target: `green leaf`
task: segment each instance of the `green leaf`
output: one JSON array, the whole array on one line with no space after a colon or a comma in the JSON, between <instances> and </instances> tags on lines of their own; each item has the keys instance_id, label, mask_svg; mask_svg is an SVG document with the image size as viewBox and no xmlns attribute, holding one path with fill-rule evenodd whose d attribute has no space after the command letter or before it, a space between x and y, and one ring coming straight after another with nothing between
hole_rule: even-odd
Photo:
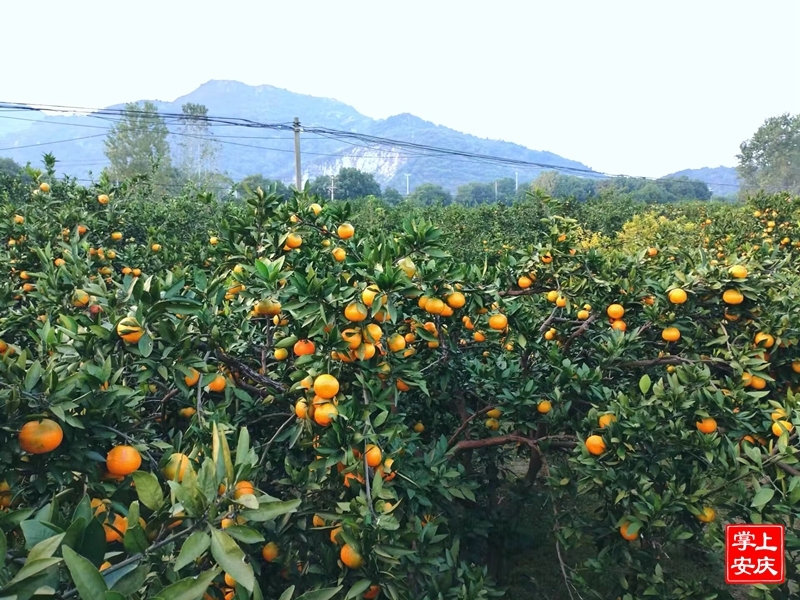
<instances>
[{"instance_id":1,"label":"green leaf","mask_svg":"<svg viewBox=\"0 0 800 600\"><path fill-rule=\"evenodd\" d=\"M75 551L68 547L63 547L63 553L64 561L68 568L74 584L82 600L95 600L103 597L108 589L106 584L102 576L98 570L90 561L76 553Z\"/></svg>"},{"instance_id":2,"label":"green leaf","mask_svg":"<svg viewBox=\"0 0 800 600\"><path fill-rule=\"evenodd\" d=\"M250 521L260 522L272 520L282 515L296 512L301 503L301 498L287 501L265 502L260 504L259 508L254 510L248 509L241 511L243 516Z\"/></svg>"},{"instance_id":3,"label":"green leaf","mask_svg":"<svg viewBox=\"0 0 800 600\"><path fill-rule=\"evenodd\" d=\"M42 558L49 558L53 556L61 544L66 534L67 533L62 533L49 538L38 543L31 549L26 559L26 563Z\"/></svg>"},{"instance_id":4,"label":"green leaf","mask_svg":"<svg viewBox=\"0 0 800 600\"><path fill-rule=\"evenodd\" d=\"M266 541L264 537L256 530L245 526L235 525L237 526L231 526L225 529L225 532L229 534L233 538L241 542L249 544L261 543Z\"/></svg>"},{"instance_id":5,"label":"green leaf","mask_svg":"<svg viewBox=\"0 0 800 600\"><path fill-rule=\"evenodd\" d=\"M212 425L212 458L216 465L217 479L220 484L225 478L229 482L233 482L234 476L233 465L231 460L230 451L224 432L220 432L215 421Z\"/></svg>"},{"instance_id":6,"label":"green leaf","mask_svg":"<svg viewBox=\"0 0 800 600\"><path fill-rule=\"evenodd\" d=\"M5 567L6 554L8 546L7 539L2 529L0 529L0 571Z\"/></svg>"},{"instance_id":7,"label":"green leaf","mask_svg":"<svg viewBox=\"0 0 800 600\"><path fill-rule=\"evenodd\" d=\"M26 549L31 549L38 543L51 537L55 534L63 533L63 530L50 523L34 520L24 520L20 525L26 540Z\"/></svg>"},{"instance_id":8,"label":"green leaf","mask_svg":"<svg viewBox=\"0 0 800 600\"><path fill-rule=\"evenodd\" d=\"M295 590L295 586L293 585L292 585L283 592L280 597L279 600L291 600Z\"/></svg>"},{"instance_id":9,"label":"green leaf","mask_svg":"<svg viewBox=\"0 0 800 600\"><path fill-rule=\"evenodd\" d=\"M350 589L347 594L345 600L347 600L361 596L365 591L367 591L371 584L371 580L367 579L362 579L354 584Z\"/></svg>"},{"instance_id":10,"label":"green leaf","mask_svg":"<svg viewBox=\"0 0 800 600\"><path fill-rule=\"evenodd\" d=\"M775 493L774 488L768 487L762 487L757 493L752 502L751 507L757 508L761 508L767 504L773 497Z\"/></svg>"},{"instance_id":11,"label":"green leaf","mask_svg":"<svg viewBox=\"0 0 800 600\"><path fill-rule=\"evenodd\" d=\"M107 591L104 600L126 600L125 596L124 596L118 592L114 591Z\"/></svg>"},{"instance_id":12,"label":"green leaf","mask_svg":"<svg viewBox=\"0 0 800 600\"><path fill-rule=\"evenodd\" d=\"M236 458L235 467L241 464L248 458L250 446L250 438L249 433L246 427L242 427L240 430L236 453Z\"/></svg>"},{"instance_id":13,"label":"green leaf","mask_svg":"<svg viewBox=\"0 0 800 600\"><path fill-rule=\"evenodd\" d=\"M156 511L160 508L164 501L164 496L158 479L154 474L143 471L137 471L132 474L137 494L140 502L150 510Z\"/></svg>"},{"instance_id":14,"label":"green leaf","mask_svg":"<svg viewBox=\"0 0 800 600\"><path fill-rule=\"evenodd\" d=\"M198 558L210 547L211 538L206 532L196 531L189 536L183 544L177 559L173 567L176 572L195 561Z\"/></svg>"},{"instance_id":15,"label":"green leaf","mask_svg":"<svg viewBox=\"0 0 800 600\"><path fill-rule=\"evenodd\" d=\"M27 561L23 566L16 574L14 578L9 583L9 585L23 581L52 566L61 562L61 558L53 557L48 558L42 558L31 561Z\"/></svg>"},{"instance_id":16,"label":"green leaf","mask_svg":"<svg viewBox=\"0 0 800 600\"><path fill-rule=\"evenodd\" d=\"M28 369L24 383L24 389L29 392L33 390L41 378L42 373L42 369L41 365L38 361L34 361Z\"/></svg>"},{"instance_id":17,"label":"green leaf","mask_svg":"<svg viewBox=\"0 0 800 600\"><path fill-rule=\"evenodd\" d=\"M298 600L329 600L342 590L344 586L339 586L335 588L328 588L307 592L296 599Z\"/></svg>"},{"instance_id":18,"label":"green leaf","mask_svg":"<svg viewBox=\"0 0 800 600\"><path fill-rule=\"evenodd\" d=\"M254 573L251 565L247 563L245 554L231 536L221 530L211 529L211 554L217 562L237 583L244 587L247 591L252 592L254 585Z\"/></svg>"},{"instance_id":19,"label":"green leaf","mask_svg":"<svg viewBox=\"0 0 800 600\"><path fill-rule=\"evenodd\" d=\"M112 591L118 592L127 598L133 596L143 585L150 571L149 565L139 565L127 573L124 573L117 581L112 584Z\"/></svg>"},{"instance_id":20,"label":"green leaf","mask_svg":"<svg viewBox=\"0 0 800 600\"><path fill-rule=\"evenodd\" d=\"M199 575L185 578L161 590L158 596L152 600L200 600L213 580L222 570L218 567Z\"/></svg>"},{"instance_id":21,"label":"green leaf","mask_svg":"<svg viewBox=\"0 0 800 600\"><path fill-rule=\"evenodd\" d=\"M649 375L645 374L640 378L639 383L639 388L643 394L647 394L651 387L651 380Z\"/></svg>"},{"instance_id":22,"label":"green leaf","mask_svg":"<svg viewBox=\"0 0 800 600\"><path fill-rule=\"evenodd\" d=\"M138 348L142 356L146 358L150 356L153 350L153 341L151 337L148 333L145 333L140 339L138 343Z\"/></svg>"}]
</instances>

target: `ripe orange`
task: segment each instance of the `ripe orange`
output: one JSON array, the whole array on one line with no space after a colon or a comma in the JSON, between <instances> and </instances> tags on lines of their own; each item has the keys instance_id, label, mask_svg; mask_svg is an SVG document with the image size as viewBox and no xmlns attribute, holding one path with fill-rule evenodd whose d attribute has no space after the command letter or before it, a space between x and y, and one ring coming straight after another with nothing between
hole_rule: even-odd
<instances>
[{"instance_id":1,"label":"ripe orange","mask_svg":"<svg viewBox=\"0 0 800 600\"><path fill-rule=\"evenodd\" d=\"M382 453L381 448L375 445L371 444L367 446L366 453L366 457L367 463L369 467L374 468L378 467L383 461Z\"/></svg>"},{"instance_id":2,"label":"ripe orange","mask_svg":"<svg viewBox=\"0 0 800 600\"><path fill-rule=\"evenodd\" d=\"M357 302L350 303L345 309L344 314L345 318L352 322L359 322L365 320L367 317L368 312L365 306Z\"/></svg>"},{"instance_id":3,"label":"ripe orange","mask_svg":"<svg viewBox=\"0 0 800 600\"><path fill-rule=\"evenodd\" d=\"M598 421L599 427L604 428L610 425L611 423L616 421L616 416L612 414L605 414L600 417Z\"/></svg>"},{"instance_id":4,"label":"ripe orange","mask_svg":"<svg viewBox=\"0 0 800 600\"><path fill-rule=\"evenodd\" d=\"M785 430L790 435L794 428L794 425L790 421L786 420L778 420L773 423L771 427L772 432L776 437L780 437Z\"/></svg>"},{"instance_id":5,"label":"ripe orange","mask_svg":"<svg viewBox=\"0 0 800 600\"><path fill-rule=\"evenodd\" d=\"M567 300L565 296L559 296L556 301L556 306L563 308L567 305Z\"/></svg>"},{"instance_id":6,"label":"ripe orange","mask_svg":"<svg viewBox=\"0 0 800 600\"><path fill-rule=\"evenodd\" d=\"M696 516L698 520L703 523L709 523L714 521L716 516L715 510L711 507L704 507L702 513Z\"/></svg>"},{"instance_id":7,"label":"ripe orange","mask_svg":"<svg viewBox=\"0 0 800 600\"><path fill-rule=\"evenodd\" d=\"M333 376L329 374L322 374L315 379L313 387L315 394L326 400L331 399L338 394L340 387L338 380Z\"/></svg>"},{"instance_id":8,"label":"ripe orange","mask_svg":"<svg viewBox=\"0 0 800 600\"><path fill-rule=\"evenodd\" d=\"M454 292L448 295L446 300L449 307L453 309L458 309L463 307L466 303L466 299L463 293L459 292Z\"/></svg>"},{"instance_id":9,"label":"ripe orange","mask_svg":"<svg viewBox=\"0 0 800 600\"><path fill-rule=\"evenodd\" d=\"M748 273L747 269L741 265L734 265L729 269L729 273L733 278L742 279L747 277Z\"/></svg>"},{"instance_id":10,"label":"ripe orange","mask_svg":"<svg viewBox=\"0 0 800 600\"><path fill-rule=\"evenodd\" d=\"M234 499L238 499L246 494L255 495L255 489L252 483L248 481L240 481L236 483L234 490Z\"/></svg>"},{"instance_id":11,"label":"ripe orange","mask_svg":"<svg viewBox=\"0 0 800 600\"><path fill-rule=\"evenodd\" d=\"M25 221L24 217L22 215L18 215L18 214L14 216L14 223L17 224L23 224Z\"/></svg>"},{"instance_id":12,"label":"ripe orange","mask_svg":"<svg viewBox=\"0 0 800 600\"><path fill-rule=\"evenodd\" d=\"M760 345L765 348L769 349L773 346L775 341L773 336L767 333L760 332L755 335L754 342L756 346Z\"/></svg>"},{"instance_id":13,"label":"ripe orange","mask_svg":"<svg viewBox=\"0 0 800 600\"><path fill-rule=\"evenodd\" d=\"M547 264L551 263L553 259L551 255L549 253L547 254L546 254L541 257L541 261L546 264Z\"/></svg>"},{"instance_id":14,"label":"ripe orange","mask_svg":"<svg viewBox=\"0 0 800 600\"><path fill-rule=\"evenodd\" d=\"M266 316L274 316L279 315L281 308L281 304L273 299L263 299L256 304L255 309L256 314Z\"/></svg>"},{"instance_id":15,"label":"ripe orange","mask_svg":"<svg viewBox=\"0 0 800 600\"><path fill-rule=\"evenodd\" d=\"M200 373L196 369L192 368L190 370L190 375L186 375L184 378L184 381L187 386L191 388L197 384L200 378Z\"/></svg>"},{"instance_id":16,"label":"ripe orange","mask_svg":"<svg viewBox=\"0 0 800 600\"><path fill-rule=\"evenodd\" d=\"M364 305L368 307L371 307L373 303L376 296L380 293L380 289L375 285L370 285L362 291L361 298ZM387 300L387 296L383 296L382 301L385 304Z\"/></svg>"},{"instance_id":17,"label":"ripe orange","mask_svg":"<svg viewBox=\"0 0 800 600\"><path fill-rule=\"evenodd\" d=\"M109 473L115 476L126 476L134 472L140 467L142 460L140 453L136 448L126 445L121 445L113 448L108 452L106 460L106 467Z\"/></svg>"},{"instance_id":18,"label":"ripe orange","mask_svg":"<svg viewBox=\"0 0 800 600\"><path fill-rule=\"evenodd\" d=\"M549 302L555 303L557 300L559 296L559 292L556 290L552 290L550 291L549 291L546 297Z\"/></svg>"},{"instance_id":19,"label":"ripe orange","mask_svg":"<svg viewBox=\"0 0 800 600\"><path fill-rule=\"evenodd\" d=\"M653 257L657 255L658 253L658 249L654 247L650 247L647 251L648 256Z\"/></svg>"},{"instance_id":20,"label":"ripe orange","mask_svg":"<svg viewBox=\"0 0 800 600\"><path fill-rule=\"evenodd\" d=\"M344 223L337 228L337 232L338 236L342 239L348 239L354 236L354 227L349 223Z\"/></svg>"},{"instance_id":21,"label":"ripe orange","mask_svg":"<svg viewBox=\"0 0 800 600\"><path fill-rule=\"evenodd\" d=\"M170 456L166 465L162 471L163 474L168 480L173 481L181 482L184 476L186 470L190 463L189 457L181 453L173 453Z\"/></svg>"},{"instance_id":22,"label":"ripe orange","mask_svg":"<svg viewBox=\"0 0 800 600\"><path fill-rule=\"evenodd\" d=\"M673 342L677 341L681 338L681 334L680 330L676 327L668 327L663 330L661 335L663 340L669 342Z\"/></svg>"},{"instance_id":23,"label":"ripe orange","mask_svg":"<svg viewBox=\"0 0 800 600\"><path fill-rule=\"evenodd\" d=\"M611 304L607 309L607 314L610 318L615 319L620 319L624 316L625 310L623 306L619 304Z\"/></svg>"},{"instance_id":24,"label":"ripe orange","mask_svg":"<svg viewBox=\"0 0 800 600\"><path fill-rule=\"evenodd\" d=\"M196 412L196 408L192 407L186 407L179 410L179 415L184 418L188 419L192 417Z\"/></svg>"},{"instance_id":25,"label":"ripe orange","mask_svg":"<svg viewBox=\"0 0 800 600\"><path fill-rule=\"evenodd\" d=\"M497 419L502 415L502 411L500 409L494 408L493 409L487 412L486 415L491 418Z\"/></svg>"},{"instance_id":26,"label":"ripe orange","mask_svg":"<svg viewBox=\"0 0 800 600\"><path fill-rule=\"evenodd\" d=\"M710 434L717 430L717 425L716 420L710 417L707 417L696 423L696 426L699 431L705 434Z\"/></svg>"},{"instance_id":27,"label":"ripe orange","mask_svg":"<svg viewBox=\"0 0 800 600\"><path fill-rule=\"evenodd\" d=\"M406 348L406 339L401 335L396 333L389 337L387 342L389 349L393 352L398 352Z\"/></svg>"},{"instance_id":28,"label":"ripe orange","mask_svg":"<svg viewBox=\"0 0 800 600\"><path fill-rule=\"evenodd\" d=\"M485 424L486 428L492 431L497 431L499 428L500 424L498 420L494 418L490 418L485 421Z\"/></svg>"},{"instance_id":29,"label":"ripe orange","mask_svg":"<svg viewBox=\"0 0 800 600\"><path fill-rule=\"evenodd\" d=\"M332 421L338 414L338 410L334 404L330 403L323 403L315 408L313 418L318 425L325 427L329 426Z\"/></svg>"},{"instance_id":30,"label":"ripe orange","mask_svg":"<svg viewBox=\"0 0 800 600\"><path fill-rule=\"evenodd\" d=\"M378 596L381 590L381 585L371 585L368 590L364 593L363 598L365 600L375 600Z\"/></svg>"},{"instance_id":31,"label":"ripe orange","mask_svg":"<svg viewBox=\"0 0 800 600\"><path fill-rule=\"evenodd\" d=\"M593 455L599 455L603 454L606 450L606 446L604 441L602 437L598 435L593 435L588 437L585 441L585 446L589 453Z\"/></svg>"},{"instance_id":32,"label":"ripe orange","mask_svg":"<svg viewBox=\"0 0 800 600\"><path fill-rule=\"evenodd\" d=\"M366 326L363 331L366 341L374 344L379 342L382 337L383 333L382 329L377 325L373 323Z\"/></svg>"},{"instance_id":33,"label":"ripe orange","mask_svg":"<svg viewBox=\"0 0 800 600\"><path fill-rule=\"evenodd\" d=\"M416 433L420 433L424 432L425 428L424 424L420 423L422 422L418 422L414 425L413 429Z\"/></svg>"},{"instance_id":34,"label":"ripe orange","mask_svg":"<svg viewBox=\"0 0 800 600\"><path fill-rule=\"evenodd\" d=\"M236 581L227 573L225 573L224 577L224 581L226 585L232 588L236 586Z\"/></svg>"},{"instance_id":35,"label":"ripe orange","mask_svg":"<svg viewBox=\"0 0 800 600\"><path fill-rule=\"evenodd\" d=\"M791 367L794 373L800 373L800 360L795 360L791 363ZM2 352L1 349L0 352Z\"/></svg>"},{"instance_id":36,"label":"ripe orange","mask_svg":"<svg viewBox=\"0 0 800 600\"><path fill-rule=\"evenodd\" d=\"M262 550L262 556L266 562L270 562L274 561L279 554L279 546L274 542L268 542Z\"/></svg>"},{"instance_id":37,"label":"ripe orange","mask_svg":"<svg viewBox=\"0 0 800 600\"><path fill-rule=\"evenodd\" d=\"M686 302L688 298L687 293L683 289L677 288L670 291L668 295L669 301L675 304L682 304Z\"/></svg>"},{"instance_id":38,"label":"ripe orange","mask_svg":"<svg viewBox=\"0 0 800 600\"><path fill-rule=\"evenodd\" d=\"M118 335L127 343L138 343L144 334L144 330L134 317L124 317L117 325L116 330Z\"/></svg>"},{"instance_id":39,"label":"ripe orange","mask_svg":"<svg viewBox=\"0 0 800 600\"><path fill-rule=\"evenodd\" d=\"M532 279L528 277L523 275L518 278L517 283L518 287L522 289L527 289L531 287L533 283Z\"/></svg>"},{"instance_id":40,"label":"ripe orange","mask_svg":"<svg viewBox=\"0 0 800 600\"><path fill-rule=\"evenodd\" d=\"M63 431L60 425L56 422L50 419L43 419L40 421L28 421L21 429L18 438L20 447L22 450L31 454L43 454L56 450L63 440Z\"/></svg>"},{"instance_id":41,"label":"ripe orange","mask_svg":"<svg viewBox=\"0 0 800 600\"><path fill-rule=\"evenodd\" d=\"M552 409L552 405L550 401L546 400L541 400L537 405L537 411L542 414L548 414Z\"/></svg>"},{"instance_id":42,"label":"ripe orange","mask_svg":"<svg viewBox=\"0 0 800 600\"><path fill-rule=\"evenodd\" d=\"M310 355L315 352L315 346L313 342L307 339L299 340L294 344L293 351L296 356L301 356Z\"/></svg>"},{"instance_id":43,"label":"ripe orange","mask_svg":"<svg viewBox=\"0 0 800 600\"><path fill-rule=\"evenodd\" d=\"M429 298L425 305L425 309L428 313L438 315L442 313L445 307L445 303L441 299L437 298Z\"/></svg>"},{"instance_id":44,"label":"ripe orange","mask_svg":"<svg viewBox=\"0 0 800 600\"><path fill-rule=\"evenodd\" d=\"M345 260L346 256L346 251L342 248L337 248L332 251L332 254L334 258L337 262L341 262Z\"/></svg>"},{"instance_id":45,"label":"ripe orange","mask_svg":"<svg viewBox=\"0 0 800 600\"><path fill-rule=\"evenodd\" d=\"M4 480L5 481L0 481L0 509L4 509L9 507L11 503L12 495L8 482Z\"/></svg>"},{"instance_id":46,"label":"ripe orange","mask_svg":"<svg viewBox=\"0 0 800 600\"><path fill-rule=\"evenodd\" d=\"M357 569L361 567L363 563L363 558L355 549L348 544L345 544L340 551L340 558L343 564L352 569Z\"/></svg>"},{"instance_id":47,"label":"ripe orange","mask_svg":"<svg viewBox=\"0 0 800 600\"><path fill-rule=\"evenodd\" d=\"M302 241L303 241L301 236L295 233L290 233L287 237L286 242L286 246L292 249L298 248L302 245Z\"/></svg>"},{"instance_id":48,"label":"ripe orange","mask_svg":"<svg viewBox=\"0 0 800 600\"><path fill-rule=\"evenodd\" d=\"M749 380L749 385L755 389L760 390L764 389L767 385L767 381L761 377L756 375L752 375Z\"/></svg>"},{"instance_id":49,"label":"ripe orange","mask_svg":"<svg viewBox=\"0 0 800 600\"><path fill-rule=\"evenodd\" d=\"M42 182L39 186L39 190L43 193L49 193L50 189L50 185L46 182Z\"/></svg>"},{"instance_id":50,"label":"ripe orange","mask_svg":"<svg viewBox=\"0 0 800 600\"><path fill-rule=\"evenodd\" d=\"M624 332L627 328L627 326L625 322L621 320L615 320L611 325L612 329Z\"/></svg>"},{"instance_id":51,"label":"ripe orange","mask_svg":"<svg viewBox=\"0 0 800 600\"><path fill-rule=\"evenodd\" d=\"M225 388L227 384L227 381L224 375L218 373L215 377L208 385L209 390L215 392L222 392Z\"/></svg>"},{"instance_id":52,"label":"ripe orange","mask_svg":"<svg viewBox=\"0 0 800 600\"><path fill-rule=\"evenodd\" d=\"M728 289L723 293L722 298L726 304L735 305L741 304L744 300L744 296L738 290L732 289Z\"/></svg>"},{"instance_id":53,"label":"ripe orange","mask_svg":"<svg viewBox=\"0 0 800 600\"><path fill-rule=\"evenodd\" d=\"M313 204L309 205L309 209L313 211L315 215L316 216L320 215L319 214L322 210L322 206L317 203L311 203Z\"/></svg>"},{"instance_id":54,"label":"ripe orange","mask_svg":"<svg viewBox=\"0 0 800 600\"><path fill-rule=\"evenodd\" d=\"M488 323L490 328L494 330L502 330L506 328L508 322L506 316L502 314L493 314L489 319Z\"/></svg>"},{"instance_id":55,"label":"ripe orange","mask_svg":"<svg viewBox=\"0 0 800 600\"><path fill-rule=\"evenodd\" d=\"M629 523L624 523L619 530L622 537L628 541L632 541L638 538L638 531L635 533L628 533L628 529L630 525Z\"/></svg>"},{"instance_id":56,"label":"ripe orange","mask_svg":"<svg viewBox=\"0 0 800 600\"><path fill-rule=\"evenodd\" d=\"M399 391L403 392L407 392L411 389L409 385L405 382L400 379L399 378L396 382L396 387Z\"/></svg>"},{"instance_id":57,"label":"ripe orange","mask_svg":"<svg viewBox=\"0 0 800 600\"><path fill-rule=\"evenodd\" d=\"M579 310L577 314L577 319L580 320L586 320L589 318L590 314L587 310Z\"/></svg>"},{"instance_id":58,"label":"ripe orange","mask_svg":"<svg viewBox=\"0 0 800 600\"><path fill-rule=\"evenodd\" d=\"M163 247L159 244L155 243L151 245L151 250L154 252L159 252L162 248Z\"/></svg>"},{"instance_id":59,"label":"ripe orange","mask_svg":"<svg viewBox=\"0 0 800 600\"><path fill-rule=\"evenodd\" d=\"M297 417L301 419L305 419L308 415L308 404L303 400L298 400L295 406L295 413Z\"/></svg>"},{"instance_id":60,"label":"ripe orange","mask_svg":"<svg viewBox=\"0 0 800 600\"><path fill-rule=\"evenodd\" d=\"M127 530L128 525L127 518L117 514L113 516L113 521L109 522L107 519L103 524L106 542L111 543L117 541L122 541L124 535Z\"/></svg>"},{"instance_id":61,"label":"ripe orange","mask_svg":"<svg viewBox=\"0 0 800 600\"><path fill-rule=\"evenodd\" d=\"M325 523L324 519L320 516L315 514L312 519L312 525L315 527L324 527Z\"/></svg>"}]
</instances>

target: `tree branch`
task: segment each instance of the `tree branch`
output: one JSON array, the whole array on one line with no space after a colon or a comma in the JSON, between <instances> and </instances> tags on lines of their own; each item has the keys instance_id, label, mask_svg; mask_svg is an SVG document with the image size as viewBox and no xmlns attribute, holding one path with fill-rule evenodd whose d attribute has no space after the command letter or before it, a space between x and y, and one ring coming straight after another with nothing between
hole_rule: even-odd
<instances>
[{"instance_id":1,"label":"tree branch","mask_svg":"<svg viewBox=\"0 0 800 600\"><path fill-rule=\"evenodd\" d=\"M493 405L491 405L479 410L474 413L468 417L466 419L459 427L451 437L447 445L448 450L454 446L457 439L460 435L470 424L475 418L484 414L495 408Z\"/></svg>"},{"instance_id":2,"label":"tree branch","mask_svg":"<svg viewBox=\"0 0 800 600\"><path fill-rule=\"evenodd\" d=\"M216 355L219 360L230 367L234 367L248 378L262 385L270 387L279 392L286 392L287 388L283 385L259 373L244 363L235 358L228 356L220 350L217 350Z\"/></svg>"}]
</instances>

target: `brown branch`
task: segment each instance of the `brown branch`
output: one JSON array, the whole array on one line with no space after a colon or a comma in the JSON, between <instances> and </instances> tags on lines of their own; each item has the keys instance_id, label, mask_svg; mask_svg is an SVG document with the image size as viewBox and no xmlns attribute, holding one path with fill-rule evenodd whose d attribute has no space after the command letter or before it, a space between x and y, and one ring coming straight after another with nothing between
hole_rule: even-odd
<instances>
[{"instance_id":1,"label":"brown branch","mask_svg":"<svg viewBox=\"0 0 800 600\"><path fill-rule=\"evenodd\" d=\"M454 454L463 451L473 449L496 446L512 443L523 443L536 450L536 442L532 439L515 434L509 434L505 435L497 436L475 440L463 440L455 445L453 449Z\"/></svg>"},{"instance_id":2,"label":"brown branch","mask_svg":"<svg viewBox=\"0 0 800 600\"><path fill-rule=\"evenodd\" d=\"M600 313L595 313L590 315L575 332L573 332L563 345L562 352L564 352L570 347L574 340L583 335L592 323L600 317Z\"/></svg>"},{"instance_id":3,"label":"brown branch","mask_svg":"<svg viewBox=\"0 0 800 600\"><path fill-rule=\"evenodd\" d=\"M775 466L787 473L795 476L800 477L800 470L794 468L782 462L775 462Z\"/></svg>"},{"instance_id":4,"label":"brown branch","mask_svg":"<svg viewBox=\"0 0 800 600\"><path fill-rule=\"evenodd\" d=\"M557 305L553 310L550 315L542 324L539 330L539 334L544 334L548 329L553 322L556 317L557 312L559 311L559 307Z\"/></svg>"},{"instance_id":5,"label":"brown branch","mask_svg":"<svg viewBox=\"0 0 800 600\"><path fill-rule=\"evenodd\" d=\"M282 384L273 380L270 378L260 374L249 366L235 358L228 356L219 349L216 354L218 359L229 367L234 367L248 378L262 385L270 387L279 392L286 392L287 388Z\"/></svg>"},{"instance_id":6,"label":"brown branch","mask_svg":"<svg viewBox=\"0 0 800 600\"><path fill-rule=\"evenodd\" d=\"M484 414L495 408L493 405L491 405L479 410L468 417L455 432L448 442L447 447L448 450L454 446L456 441L459 436L470 424L475 418Z\"/></svg>"}]
</instances>

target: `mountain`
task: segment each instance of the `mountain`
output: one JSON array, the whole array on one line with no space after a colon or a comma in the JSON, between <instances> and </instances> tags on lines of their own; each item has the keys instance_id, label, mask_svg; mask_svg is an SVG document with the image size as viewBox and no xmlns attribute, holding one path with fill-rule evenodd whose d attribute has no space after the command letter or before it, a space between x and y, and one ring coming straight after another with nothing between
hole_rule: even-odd
<instances>
[{"instance_id":1,"label":"mountain","mask_svg":"<svg viewBox=\"0 0 800 600\"><path fill-rule=\"evenodd\" d=\"M585 165L549 152L533 150L514 143L480 138L429 122L409 114L402 114L379 120L364 116L352 107L336 100L305 95L267 85L251 86L239 82L212 80L173 102L153 101L161 113L180 113L182 105L189 102L206 105L210 116L243 118L258 123L291 123L296 116L304 127L315 126L479 154L532 162L544 166L520 167L493 164L467 157L434 155L421 151L375 144L358 140L347 141L311 133L300 134L303 178L334 174L342 167L355 167L374 174L378 182L405 192L407 180L411 189L423 183L436 183L453 192L460 185L475 181L489 182L506 177L519 177L520 182L533 180L542 171L554 167L592 171ZM3 111L0 115L0 156L7 156L22 164L40 165L42 153L52 152L58 160L59 172L84 179L97 174L107 165L103 142L111 123L108 117L14 111ZM217 168L236 181L250 174L259 174L289 183L294 181L294 144L292 132L253 127L214 125L211 130L221 143ZM180 138L172 134L169 140L174 152ZM170 132L175 132L175 124L169 121ZM108 108L125 108L119 105Z\"/></svg>"},{"instance_id":2,"label":"mountain","mask_svg":"<svg viewBox=\"0 0 800 600\"><path fill-rule=\"evenodd\" d=\"M690 179L703 182L707 184L713 195L718 196L730 196L734 195L739 191L740 183L736 169L731 167L720 166L715 168L706 167L698 169L687 169L665 176L667 178L672 178L684 176Z\"/></svg>"}]
</instances>

